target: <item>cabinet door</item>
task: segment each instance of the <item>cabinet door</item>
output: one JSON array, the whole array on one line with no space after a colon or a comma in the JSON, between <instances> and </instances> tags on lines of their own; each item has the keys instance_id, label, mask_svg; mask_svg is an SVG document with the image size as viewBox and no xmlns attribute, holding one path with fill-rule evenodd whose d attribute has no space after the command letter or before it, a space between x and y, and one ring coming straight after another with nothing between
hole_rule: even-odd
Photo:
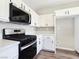
<instances>
[{"instance_id":1,"label":"cabinet door","mask_svg":"<svg viewBox=\"0 0 79 59\"><path fill-rule=\"evenodd\" d=\"M42 27L44 27L49 24L46 23L46 21L44 17L46 17L44 15L40 15L40 19L38 21L39 26Z\"/></svg>"},{"instance_id":2,"label":"cabinet door","mask_svg":"<svg viewBox=\"0 0 79 59\"><path fill-rule=\"evenodd\" d=\"M53 26L54 24L54 15L52 14L47 14L49 15L45 15L45 19L47 24L49 24L46 26Z\"/></svg>"},{"instance_id":3,"label":"cabinet door","mask_svg":"<svg viewBox=\"0 0 79 59\"><path fill-rule=\"evenodd\" d=\"M31 26L39 26L38 23L39 17L40 16L36 13L31 9L30 11L31 15Z\"/></svg>"},{"instance_id":4,"label":"cabinet door","mask_svg":"<svg viewBox=\"0 0 79 59\"><path fill-rule=\"evenodd\" d=\"M18 8L26 12L26 13L30 13L30 7L29 7L23 2L21 1L23 0L11 0L11 1L13 4L14 5Z\"/></svg>"},{"instance_id":5,"label":"cabinet door","mask_svg":"<svg viewBox=\"0 0 79 59\"><path fill-rule=\"evenodd\" d=\"M30 13L31 8L25 4L25 11L29 13Z\"/></svg>"},{"instance_id":6,"label":"cabinet door","mask_svg":"<svg viewBox=\"0 0 79 59\"><path fill-rule=\"evenodd\" d=\"M70 10L68 9L61 9L63 10L59 10L55 11L57 17L65 16L69 16Z\"/></svg>"},{"instance_id":7,"label":"cabinet door","mask_svg":"<svg viewBox=\"0 0 79 59\"><path fill-rule=\"evenodd\" d=\"M43 49L46 50L51 51L55 51L55 44L53 36L52 38L48 37L44 37L43 40Z\"/></svg>"},{"instance_id":8,"label":"cabinet door","mask_svg":"<svg viewBox=\"0 0 79 59\"><path fill-rule=\"evenodd\" d=\"M37 41L37 55L42 49L42 38L38 38Z\"/></svg>"},{"instance_id":9,"label":"cabinet door","mask_svg":"<svg viewBox=\"0 0 79 59\"><path fill-rule=\"evenodd\" d=\"M18 45L15 45L7 48L3 51L1 51L0 56L1 57L7 59L13 59L14 56L18 55ZM18 57L16 58L18 59Z\"/></svg>"},{"instance_id":10,"label":"cabinet door","mask_svg":"<svg viewBox=\"0 0 79 59\"><path fill-rule=\"evenodd\" d=\"M1 0L0 5L0 20L3 21L7 21L8 23L9 19L9 2L11 1L7 0Z\"/></svg>"},{"instance_id":11,"label":"cabinet door","mask_svg":"<svg viewBox=\"0 0 79 59\"><path fill-rule=\"evenodd\" d=\"M19 8L23 8L22 5L23 7L22 0L11 0L11 2Z\"/></svg>"},{"instance_id":12,"label":"cabinet door","mask_svg":"<svg viewBox=\"0 0 79 59\"><path fill-rule=\"evenodd\" d=\"M73 7L75 8L70 8L70 15L79 15L79 7Z\"/></svg>"},{"instance_id":13,"label":"cabinet door","mask_svg":"<svg viewBox=\"0 0 79 59\"><path fill-rule=\"evenodd\" d=\"M13 59L18 59L18 55L17 55L12 58Z\"/></svg>"},{"instance_id":14,"label":"cabinet door","mask_svg":"<svg viewBox=\"0 0 79 59\"><path fill-rule=\"evenodd\" d=\"M29 7L23 2L21 2L21 6L20 9L21 9L27 13L30 13L30 7Z\"/></svg>"},{"instance_id":15,"label":"cabinet door","mask_svg":"<svg viewBox=\"0 0 79 59\"><path fill-rule=\"evenodd\" d=\"M54 26L54 15L52 14L47 14L45 15L40 15L40 19L39 20L40 26L45 27Z\"/></svg>"},{"instance_id":16,"label":"cabinet door","mask_svg":"<svg viewBox=\"0 0 79 59\"><path fill-rule=\"evenodd\" d=\"M56 15L56 16L60 17L58 16L68 16L79 15L79 7L75 7L71 8L65 9L55 11Z\"/></svg>"}]
</instances>

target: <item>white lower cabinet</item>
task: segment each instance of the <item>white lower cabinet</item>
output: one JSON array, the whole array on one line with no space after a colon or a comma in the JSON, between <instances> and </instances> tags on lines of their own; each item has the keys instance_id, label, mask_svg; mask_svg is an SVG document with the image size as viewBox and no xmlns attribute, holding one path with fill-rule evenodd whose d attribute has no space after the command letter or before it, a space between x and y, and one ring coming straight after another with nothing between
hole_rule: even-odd
<instances>
[{"instance_id":1,"label":"white lower cabinet","mask_svg":"<svg viewBox=\"0 0 79 59\"><path fill-rule=\"evenodd\" d=\"M51 52L56 52L56 46L55 41L56 43L55 38L54 36L37 36L37 54L42 50L53 51Z\"/></svg>"},{"instance_id":2,"label":"white lower cabinet","mask_svg":"<svg viewBox=\"0 0 79 59\"><path fill-rule=\"evenodd\" d=\"M7 47L7 48L0 51L0 59L18 59L18 44L10 47Z\"/></svg>"},{"instance_id":3,"label":"white lower cabinet","mask_svg":"<svg viewBox=\"0 0 79 59\"><path fill-rule=\"evenodd\" d=\"M12 58L14 59L18 59L18 55L17 55Z\"/></svg>"},{"instance_id":4,"label":"white lower cabinet","mask_svg":"<svg viewBox=\"0 0 79 59\"><path fill-rule=\"evenodd\" d=\"M41 36L37 36L37 54L42 50L42 46L43 42Z\"/></svg>"},{"instance_id":5,"label":"white lower cabinet","mask_svg":"<svg viewBox=\"0 0 79 59\"><path fill-rule=\"evenodd\" d=\"M56 48L55 50L55 38L52 36L43 36L43 48L44 50L53 51L55 52Z\"/></svg>"}]
</instances>

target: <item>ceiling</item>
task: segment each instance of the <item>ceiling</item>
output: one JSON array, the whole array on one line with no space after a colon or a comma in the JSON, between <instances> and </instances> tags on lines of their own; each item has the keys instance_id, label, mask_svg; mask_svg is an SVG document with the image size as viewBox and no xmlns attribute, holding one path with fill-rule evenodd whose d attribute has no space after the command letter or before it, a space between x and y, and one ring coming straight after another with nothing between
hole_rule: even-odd
<instances>
[{"instance_id":1,"label":"ceiling","mask_svg":"<svg viewBox=\"0 0 79 59\"><path fill-rule=\"evenodd\" d=\"M75 2L79 2L79 0L22 0L33 9L36 11L41 9L44 8L42 9L46 8L45 9L49 7L51 8L55 6L56 8L56 6L66 4L64 5L69 4Z\"/></svg>"}]
</instances>

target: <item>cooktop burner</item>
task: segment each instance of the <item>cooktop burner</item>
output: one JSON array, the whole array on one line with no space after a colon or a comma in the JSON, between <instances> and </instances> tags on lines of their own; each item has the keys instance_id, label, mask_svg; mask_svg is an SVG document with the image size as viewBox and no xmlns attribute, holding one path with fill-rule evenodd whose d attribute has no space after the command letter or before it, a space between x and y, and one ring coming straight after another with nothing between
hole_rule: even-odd
<instances>
[{"instance_id":1,"label":"cooktop burner","mask_svg":"<svg viewBox=\"0 0 79 59\"><path fill-rule=\"evenodd\" d=\"M31 42L35 41L36 39L36 35L22 35L24 36L21 35L20 37L20 33L18 37L18 35L13 35L15 34L11 35L6 35L2 38L4 39L17 41L20 41L21 46L22 46Z\"/></svg>"}]
</instances>

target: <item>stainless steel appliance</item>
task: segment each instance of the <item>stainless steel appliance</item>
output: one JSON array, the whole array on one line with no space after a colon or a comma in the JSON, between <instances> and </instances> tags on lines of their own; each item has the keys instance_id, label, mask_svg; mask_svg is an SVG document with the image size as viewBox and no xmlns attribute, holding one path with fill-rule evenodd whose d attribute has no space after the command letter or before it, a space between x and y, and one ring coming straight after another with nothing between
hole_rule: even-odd
<instances>
[{"instance_id":1,"label":"stainless steel appliance","mask_svg":"<svg viewBox=\"0 0 79 59\"><path fill-rule=\"evenodd\" d=\"M7 40L14 40L14 41L19 41L21 43L19 44L19 59L33 59L33 57L36 55L36 52L37 52L36 50L37 50L37 47L36 47L37 45L36 44L37 43L36 40L37 38L36 35L25 35L25 33L22 31L18 29L13 30L12 29L8 31L8 29L3 29L3 39L7 39ZM7 32L9 32L7 33ZM11 32L13 32L11 33ZM11 31L12 30L12 31Z\"/></svg>"},{"instance_id":2,"label":"stainless steel appliance","mask_svg":"<svg viewBox=\"0 0 79 59\"><path fill-rule=\"evenodd\" d=\"M13 3L10 3L10 10L9 14L10 12L9 19L10 17L10 22L18 23L31 24L31 14L24 11L20 9L13 5Z\"/></svg>"}]
</instances>

